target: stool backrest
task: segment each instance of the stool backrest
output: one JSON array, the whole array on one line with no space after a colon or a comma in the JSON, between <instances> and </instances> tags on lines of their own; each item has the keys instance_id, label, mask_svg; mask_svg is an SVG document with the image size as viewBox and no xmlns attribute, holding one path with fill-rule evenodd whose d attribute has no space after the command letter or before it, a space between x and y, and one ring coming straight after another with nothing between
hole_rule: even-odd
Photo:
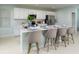
<instances>
[{"instance_id":1,"label":"stool backrest","mask_svg":"<svg viewBox=\"0 0 79 59\"><path fill-rule=\"evenodd\" d=\"M59 35L61 36L65 36L67 32L67 28L59 28Z\"/></svg>"},{"instance_id":2,"label":"stool backrest","mask_svg":"<svg viewBox=\"0 0 79 59\"><path fill-rule=\"evenodd\" d=\"M58 29L50 29L46 32L45 36L48 38L56 38L57 30Z\"/></svg>"},{"instance_id":3,"label":"stool backrest","mask_svg":"<svg viewBox=\"0 0 79 59\"><path fill-rule=\"evenodd\" d=\"M31 32L29 36L29 40L28 38L29 43L33 43L38 42L40 41L41 33L41 31L33 31L35 32Z\"/></svg>"},{"instance_id":4,"label":"stool backrest","mask_svg":"<svg viewBox=\"0 0 79 59\"><path fill-rule=\"evenodd\" d=\"M73 34L74 32L74 31L73 27L69 27L67 30L68 35L69 34Z\"/></svg>"}]
</instances>

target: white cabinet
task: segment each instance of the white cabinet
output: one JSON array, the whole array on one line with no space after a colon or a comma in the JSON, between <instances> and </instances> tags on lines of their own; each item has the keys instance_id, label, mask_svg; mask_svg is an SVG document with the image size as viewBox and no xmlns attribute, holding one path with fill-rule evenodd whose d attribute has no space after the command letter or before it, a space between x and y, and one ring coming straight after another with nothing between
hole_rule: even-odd
<instances>
[{"instance_id":1,"label":"white cabinet","mask_svg":"<svg viewBox=\"0 0 79 59\"><path fill-rule=\"evenodd\" d=\"M55 12L50 11L46 11L46 15L54 15L55 17Z\"/></svg>"},{"instance_id":2,"label":"white cabinet","mask_svg":"<svg viewBox=\"0 0 79 59\"><path fill-rule=\"evenodd\" d=\"M34 14L37 15L37 10L28 9L28 15Z\"/></svg>"},{"instance_id":3,"label":"white cabinet","mask_svg":"<svg viewBox=\"0 0 79 59\"><path fill-rule=\"evenodd\" d=\"M46 17L46 15L54 15L55 17L55 12L49 11L38 11L37 14L37 19L45 19Z\"/></svg>"},{"instance_id":4,"label":"white cabinet","mask_svg":"<svg viewBox=\"0 0 79 59\"><path fill-rule=\"evenodd\" d=\"M14 8L14 18L17 19L26 19L28 15L28 9L20 8Z\"/></svg>"},{"instance_id":5,"label":"white cabinet","mask_svg":"<svg viewBox=\"0 0 79 59\"><path fill-rule=\"evenodd\" d=\"M45 19L45 17L46 13L43 11L38 11L37 14L37 19Z\"/></svg>"},{"instance_id":6,"label":"white cabinet","mask_svg":"<svg viewBox=\"0 0 79 59\"><path fill-rule=\"evenodd\" d=\"M29 15L32 14L36 15L36 19L45 19L45 12L44 11L36 10L29 9L28 13Z\"/></svg>"},{"instance_id":7,"label":"white cabinet","mask_svg":"<svg viewBox=\"0 0 79 59\"><path fill-rule=\"evenodd\" d=\"M36 14L36 19L45 19L46 15L55 15L55 12L47 11L36 10L23 8L14 8L14 19L27 19L28 15L34 14L35 16Z\"/></svg>"},{"instance_id":8,"label":"white cabinet","mask_svg":"<svg viewBox=\"0 0 79 59\"><path fill-rule=\"evenodd\" d=\"M14 8L14 18L18 19L19 17L19 8Z\"/></svg>"}]
</instances>

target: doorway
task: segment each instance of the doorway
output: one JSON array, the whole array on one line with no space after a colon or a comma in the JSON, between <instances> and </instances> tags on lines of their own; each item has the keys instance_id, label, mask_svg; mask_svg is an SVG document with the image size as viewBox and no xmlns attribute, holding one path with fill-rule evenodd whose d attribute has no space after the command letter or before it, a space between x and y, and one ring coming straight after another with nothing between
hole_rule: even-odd
<instances>
[{"instance_id":1,"label":"doorway","mask_svg":"<svg viewBox=\"0 0 79 59\"><path fill-rule=\"evenodd\" d=\"M72 26L75 30L76 28L76 24L75 21L76 23L75 16L75 12L72 12Z\"/></svg>"}]
</instances>

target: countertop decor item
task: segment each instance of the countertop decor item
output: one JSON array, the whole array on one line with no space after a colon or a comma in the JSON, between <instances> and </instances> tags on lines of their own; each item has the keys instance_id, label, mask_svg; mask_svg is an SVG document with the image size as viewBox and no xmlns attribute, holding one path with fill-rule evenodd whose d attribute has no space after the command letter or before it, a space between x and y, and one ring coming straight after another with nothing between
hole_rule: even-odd
<instances>
[{"instance_id":1,"label":"countertop decor item","mask_svg":"<svg viewBox=\"0 0 79 59\"><path fill-rule=\"evenodd\" d=\"M28 18L27 18L29 26L33 25L32 24L32 22L35 18L36 20L36 15L28 15Z\"/></svg>"},{"instance_id":2,"label":"countertop decor item","mask_svg":"<svg viewBox=\"0 0 79 59\"><path fill-rule=\"evenodd\" d=\"M36 19L36 15L28 15L28 16L27 20L32 21L34 19Z\"/></svg>"}]
</instances>

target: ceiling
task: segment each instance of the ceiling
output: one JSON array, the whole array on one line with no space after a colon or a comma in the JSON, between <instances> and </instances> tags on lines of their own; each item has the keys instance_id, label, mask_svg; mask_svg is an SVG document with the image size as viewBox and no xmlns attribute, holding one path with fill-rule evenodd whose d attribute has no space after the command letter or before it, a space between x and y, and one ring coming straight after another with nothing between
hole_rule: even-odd
<instances>
[{"instance_id":1,"label":"ceiling","mask_svg":"<svg viewBox=\"0 0 79 59\"><path fill-rule=\"evenodd\" d=\"M15 4L16 7L21 7L25 8L38 9L47 10L51 11L62 8L67 7L75 6L77 4Z\"/></svg>"}]
</instances>

